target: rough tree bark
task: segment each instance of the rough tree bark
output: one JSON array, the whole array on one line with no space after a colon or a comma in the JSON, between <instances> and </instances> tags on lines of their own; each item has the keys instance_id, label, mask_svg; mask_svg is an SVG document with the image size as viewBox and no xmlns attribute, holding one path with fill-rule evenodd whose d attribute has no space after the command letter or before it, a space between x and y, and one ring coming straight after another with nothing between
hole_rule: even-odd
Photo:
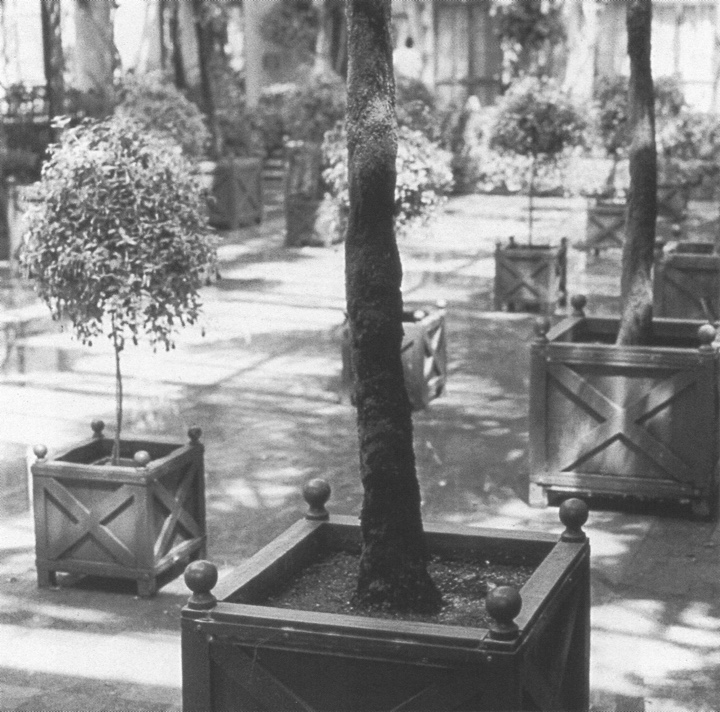
<instances>
[{"instance_id":1,"label":"rough tree bark","mask_svg":"<svg viewBox=\"0 0 720 712\"><path fill-rule=\"evenodd\" d=\"M61 34L61 5L60 0L40 0L44 68L46 83L46 95L49 117L50 121L64 112L64 82L63 78L64 62Z\"/></svg>"},{"instance_id":2,"label":"rough tree bark","mask_svg":"<svg viewBox=\"0 0 720 712\"><path fill-rule=\"evenodd\" d=\"M209 23L210 21L203 0L193 0L193 15L198 47L198 55L201 89L205 114L211 139L212 155L214 159L219 159L222 154L222 139L217 121L215 100L211 69L213 65L214 41Z\"/></svg>"},{"instance_id":3,"label":"rough tree bark","mask_svg":"<svg viewBox=\"0 0 720 712\"><path fill-rule=\"evenodd\" d=\"M362 604L404 610L437 610L441 597L426 571L427 555L422 526L419 488L414 459L411 408L405 387L401 359L402 323L401 264L394 232L394 193L396 177L397 127L395 115L390 28L390 0L348 0L349 67L347 125L348 131L350 213L346 247L346 297L356 378L355 388L361 472L364 494L361 517L363 548L355 600Z\"/></svg>"},{"instance_id":4,"label":"rough tree bark","mask_svg":"<svg viewBox=\"0 0 720 712\"><path fill-rule=\"evenodd\" d=\"M654 95L650 56L651 42L651 0L629 0L627 7L628 53L630 60L629 105L629 118L631 141L629 152L630 182L625 240L622 257L621 294L621 321L617 341L617 345L648 344L652 336L652 272L657 210L657 162L655 138Z\"/></svg>"}]
</instances>

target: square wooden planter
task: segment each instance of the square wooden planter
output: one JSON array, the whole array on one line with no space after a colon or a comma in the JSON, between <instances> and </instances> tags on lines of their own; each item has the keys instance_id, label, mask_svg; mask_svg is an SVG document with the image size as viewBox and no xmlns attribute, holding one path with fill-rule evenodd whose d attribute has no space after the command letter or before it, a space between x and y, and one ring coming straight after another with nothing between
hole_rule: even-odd
<instances>
[{"instance_id":1,"label":"square wooden planter","mask_svg":"<svg viewBox=\"0 0 720 712\"><path fill-rule=\"evenodd\" d=\"M667 246L656 255L654 270L654 314L659 317L679 318L716 321L720 316L720 256L716 251L715 244L704 242L681 242L671 247Z\"/></svg>"},{"instance_id":2,"label":"square wooden planter","mask_svg":"<svg viewBox=\"0 0 720 712\"><path fill-rule=\"evenodd\" d=\"M625 202L599 201L592 205L588 206L587 211L586 238L585 247L587 251L592 251L597 255L602 249L623 247L627 206Z\"/></svg>"},{"instance_id":3,"label":"square wooden planter","mask_svg":"<svg viewBox=\"0 0 720 712\"><path fill-rule=\"evenodd\" d=\"M423 308L403 311L403 325L404 335L401 350L401 354L406 387L412 408L416 410L424 409L434 399L440 396L444 391L447 379L447 346L445 322L446 310L443 302L439 302L435 308ZM349 327L346 322L343 328L341 346L342 368L341 380L344 388L352 389L354 380L352 368Z\"/></svg>"},{"instance_id":4,"label":"square wooden planter","mask_svg":"<svg viewBox=\"0 0 720 712\"><path fill-rule=\"evenodd\" d=\"M543 313L553 313L558 304L564 303L566 295L567 259L567 238L562 238L560 246L540 245L519 245L512 240L503 248L498 241L495 252L495 273L494 308L499 311L505 309L509 311L539 311Z\"/></svg>"},{"instance_id":5,"label":"square wooden planter","mask_svg":"<svg viewBox=\"0 0 720 712\"><path fill-rule=\"evenodd\" d=\"M206 535L204 489L204 446L199 442L200 428L190 428L188 445L170 441L122 440L120 465L105 464L111 455L113 440L102 436L102 421L93 421L94 437L50 458L43 445L35 446L36 461L31 466L35 525L37 574L39 587L55 585L57 572L136 580L138 595L151 597L158 589L158 578L179 574L186 563L205 555Z\"/></svg>"},{"instance_id":6,"label":"square wooden planter","mask_svg":"<svg viewBox=\"0 0 720 712\"><path fill-rule=\"evenodd\" d=\"M301 520L216 585L217 569L208 562L194 562L185 572L185 581L194 592L182 614L183 712L251 710L276 710L380 712L387 710L587 710L589 706L589 651L590 629L589 544L580 527L588 515L584 505L576 500L560 514L568 527L560 539L542 533L426 524L425 531L430 553L510 563L530 563L536 570L519 592L503 585L487 596L487 609L493 619L488 629L374 618L272 607L265 601L320 554L337 551L360 552L360 533L357 518L332 516L325 521ZM318 516L312 504L310 518Z\"/></svg>"},{"instance_id":7,"label":"square wooden planter","mask_svg":"<svg viewBox=\"0 0 720 712\"><path fill-rule=\"evenodd\" d=\"M631 496L657 500L689 501L696 516L714 516L717 502L719 417L718 408L718 350L713 327L700 321L654 319L655 344L650 346L615 346L619 319L587 317L580 314L565 319L548 331L548 324L538 320L536 338L531 348L529 432L530 504L544 506L550 493Z\"/></svg>"},{"instance_id":8,"label":"square wooden planter","mask_svg":"<svg viewBox=\"0 0 720 712\"><path fill-rule=\"evenodd\" d=\"M593 252L597 255L602 249L623 247L624 240L627 205L625 201L618 201L598 199L593 205L588 206L585 249ZM675 230L682 227L687 217L690 191L689 187L684 184L658 184L657 193L657 234L668 240Z\"/></svg>"},{"instance_id":9,"label":"square wooden planter","mask_svg":"<svg viewBox=\"0 0 720 712\"><path fill-rule=\"evenodd\" d=\"M205 184L210 196L209 207L211 226L222 229L235 229L239 227L260 223L263 218L263 195L262 162L259 158L239 158L233 157L224 159L218 162L206 161L201 165Z\"/></svg>"}]
</instances>

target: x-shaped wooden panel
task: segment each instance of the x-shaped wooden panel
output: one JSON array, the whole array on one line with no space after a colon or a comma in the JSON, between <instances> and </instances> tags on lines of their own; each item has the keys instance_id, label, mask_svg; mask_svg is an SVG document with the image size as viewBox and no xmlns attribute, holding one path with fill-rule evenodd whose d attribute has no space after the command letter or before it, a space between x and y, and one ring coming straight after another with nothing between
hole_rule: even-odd
<instances>
[{"instance_id":1,"label":"x-shaped wooden panel","mask_svg":"<svg viewBox=\"0 0 720 712\"><path fill-rule=\"evenodd\" d=\"M712 295L711 296L698 294L698 285L703 283L693 278L693 274L676 269L669 268L666 266L663 272L663 279L672 286L691 303L698 309L698 318L706 318L714 320L716 317L715 311L717 308L717 297ZM686 318L696 318L686 314Z\"/></svg>"},{"instance_id":2,"label":"x-shaped wooden panel","mask_svg":"<svg viewBox=\"0 0 720 712\"><path fill-rule=\"evenodd\" d=\"M222 667L224 675L231 679L259 702L258 708L298 712L316 712L313 708L283 683L272 673L238 647L227 645L212 645L212 659ZM461 704L478 693L479 682L477 669L466 669L449 671L443 676L441 672L434 670L428 686L388 712L446 709L464 709Z\"/></svg>"},{"instance_id":3,"label":"x-shaped wooden panel","mask_svg":"<svg viewBox=\"0 0 720 712\"><path fill-rule=\"evenodd\" d=\"M47 494L64 510L69 528L61 535L48 538L49 558L58 559L87 535L106 551L117 561L126 567L135 566L135 556L131 551L111 530L107 525L134 500L135 495L129 486L124 485L109 495L98 505L94 505L91 511L57 480L48 478L43 485Z\"/></svg>"},{"instance_id":4,"label":"x-shaped wooden panel","mask_svg":"<svg viewBox=\"0 0 720 712\"><path fill-rule=\"evenodd\" d=\"M253 211L257 210L259 207L258 203L254 199L257 194L255 187L256 177L253 175L249 176L247 175L238 174L237 177L240 190L241 209L244 210L248 207Z\"/></svg>"},{"instance_id":5,"label":"x-shaped wooden panel","mask_svg":"<svg viewBox=\"0 0 720 712\"><path fill-rule=\"evenodd\" d=\"M622 246L623 242L622 238L618 232L624 225L625 219L624 215L617 215L611 214L612 220L605 221L601 216L591 213L589 213L589 223L596 228L598 232L592 237L591 243L591 247L595 247L600 243L607 241L613 243L618 246Z\"/></svg>"},{"instance_id":6,"label":"x-shaped wooden panel","mask_svg":"<svg viewBox=\"0 0 720 712\"><path fill-rule=\"evenodd\" d=\"M620 436L645 455L670 479L687 482L692 480L692 472L689 466L678 457L663 443L653 437L638 421L651 412L656 412L665 407L683 391L696 382L695 373L682 371L658 383L648 392L635 401L626 405L616 403L603 394L572 369L560 363L550 363L547 372L602 421L577 441L570 456L572 460L561 471L573 471Z\"/></svg>"},{"instance_id":7,"label":"x-shaped wooden panel","mask_svg":"<svg viewBox=\"0 0 720 712\"><path fill-rule=\"evenodd\" d=\"M438 324L432 332L427 332L423 334L423 350L424 354L423 371L424 379L429 382L433 379L444 377L444 365L440 359L441 353L441 342L443 335L442 325Z\"/></svg>"},{"instance_id":8,"label":"x-shaped wooden panel","mask_svg":"<svg viewBox=\"0 0 720 712\"><path fill-rule=\"evenodd\" d=\"M193 539L201 535L200 527L184 506L189 496L195 476L195 468L189 467L186 471L175 493L170 492L161 482L156 480L152 484L152 494L170 511L164 522L154 546L154 554L156 558L160 558L169 551L177 525L182 525Z\"/></svg>"},{"instance_id":9,"label":"x-shaped wooden panel","mask_svg":"<svg viewBox=\"0 0 720 712\"><path fill-rule=\"evenodd\" d=\"M532 280L535 280L542 272L547 270L549 266L547 262L540 262L530 273L526 278L521 272L513 268L511 264L501 259L501 267L510 275L511 281L505 290L502 299L507 300L514 293L523 287L527 288L539 301L543 298L538 288L532 284Z\"/></svg>"}]
</instances>

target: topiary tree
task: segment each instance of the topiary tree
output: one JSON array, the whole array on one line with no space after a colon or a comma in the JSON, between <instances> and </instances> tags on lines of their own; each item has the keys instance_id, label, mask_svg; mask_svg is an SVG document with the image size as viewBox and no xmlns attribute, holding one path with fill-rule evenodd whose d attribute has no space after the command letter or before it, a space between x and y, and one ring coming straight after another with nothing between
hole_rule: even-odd
<instances>
[{"instance_id":1,"label":"topiary tree","mask_svg":"<svg viewBox=\"0 0 720 712\"><path fill-rule=\"evenodd\" d=\"M130 74L125 76L120 93L121 100L115 111L115 115L131 118L146 130L168 136L180 146L187 157L193 159L202 159L206 154L209 146L210 136L200 109L170 83L164 80L157 72L139 77Z\"/></svg>"},{"instance_id":2,"label":"topiary tree","mask_svg":"<svg viewBox=\"0 0 720 712\"><path fill-rule=\"evenodd\" d=\"M532 78L527 78L512 87L504 97L499 107L495 122L491 130L490 147L501 151L530 158L528 187L529 201L528 223L529 231L529 243L532 244L533 215L533 200L536 174L539 161L548 164L556 162L565 149L584 144L587 124L585 117L562 90L551 80Z\"/></svg>"},{"instance_id":3,"label":"topiary tree","mask_svg":"<svg viewBox=\"0 0 720 712\"><path fill-rule=\"evenodd\" d=\"M38 187L39 205L32 211L21 259L26 274L34 280L36 291L50 309L54 319L69 319L79 341L90 346L102 333L108 336L114 349L116 386L116 424L113 463L118 462L123 414L123 393L120 356L129 341L136 345L145 336L153 347L173 348L175 328L196 322L200 308L199 290L209 270L215 267L215 248L208 230L201 188L192 175L190 164L168 141L146 131L143 125L117 116L99 123L87 122L64 133L60 144L52 145L50 159L45 163Z\"/></svg>"}]
</instances>

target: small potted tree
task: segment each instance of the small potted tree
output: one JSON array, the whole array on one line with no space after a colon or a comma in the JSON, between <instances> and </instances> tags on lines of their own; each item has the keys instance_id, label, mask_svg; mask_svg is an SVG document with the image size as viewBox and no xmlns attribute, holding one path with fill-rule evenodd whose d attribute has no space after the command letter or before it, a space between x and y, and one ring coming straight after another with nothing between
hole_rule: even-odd
<instances>
[{"instance_id":1,"label":"small potted tree","mask_svg":"<svg viewBox=\"0 0 720 712\"><path fill-rule=\"evenodd\" d=\"M322 173L323 165L322 144L325 133L345 116L345 87L341 78L326 71L313 74L308 81L288 94L282 102L283 127L286 132L284 149L286 166L284 192L286 227L286 245L292 247L327 245L338 241L338 233L327 220L322 219L321 209L325 188Z\"/></svg>"},{"instance_id":2,"label":"small potted tree","mask_svg":"<svg viewBox=\"0 0 720 712\"><path fill-rule=\"evenodd\" d=\"M153 347L173 348L175 328L196 322L200 308L199 289L215 262L215 247L208 233L204 203L189 164L172 143L148 132L134 121L117 117L100 123L87 122L64 133L61 143L53 146L37 189L42 202L32 212L21 259L23 267L55 319L69 321L77 338L88 346L105 334L112 344L115 360L116 420L114 438L104 436L102 421L93 422L93 438L49 457L45 445L35 446L36 462L32 465L38 580L40 586L52 585L57 571L135 579L140 595L152 595L162 575L205 550L203 448L198 441L199 429L190 429L190 444L123 437L123 386L120 360L126 346L147 338Z\"/></svg>"},{"instance_id":3,"label":"small potted tree","mask_svg":"<svg viewBox=\"0 0 720 712\"><path fill-rule=\"evenodd\" d=\"M549 330L549 321L540 319L536 339L531 348L530 403L530 503L544 506L552 494L585 493L688 502L696 516L716 516L720 419L717 392L720 373L720 359L713 326L698 320L653 318L652 274L657 208L657 168L652 76L650 70L651 0L634 0L627 5L628 51L630 58L630 186L628 204L627 237L623 246L621 285L621 311L619 319L585 316L583 299L573 297L574 314Z\"/></svg>"},{"instance_id":4,"label":"small potted tree","mask_svg":"<svg viewBox=\"0 0 720 712\"><path fill-rule=\"evenodd\" d=\"M131 76L125 77L116 114L133 118L147 130L169 135L181 148L186 157L196 165L208 196L210 223L214 227L229 229L261 222L263 214L262 173L262 160L252 156L252 122L249 114L239 112L244 106L241 98L227 90L214 118L216 130L222 131L212 142L200 109L170 83L157 74L149 74L138 78ZM225 135L229 136L227 142L222 139Z\"/></svg>"},{"instance_id":5,"label":"small potted tree","mask_svg":"<svg viewBox=\"0 0 720 712\"><path fill-rule=\"evenodd\" d=\"M528 245L520 245L512 238L506 248L497 243L495 254L496 265L495 282L495 308L521 309L532 308L552 312L559 301L565 301L566 242L559 245L533 244L533 216L536 173L539 165L556 163L566 149L580 145L584 142L585 119L566 96L549 80L528 78L512 87L501 102L494 125L491 130L490 147L498 151L525 157L528 162Z\"/></svg>"},{"instance_id":6,"label":"small potted tree","mask_svg":"<svg viewBox=\"0 0 720 712\"><path fill-rule=\"evenodd\" d=\"M623 246L627 204L627 185L617 177L620 164L626 164L629 141L628 82L626 77L600 78L595 95L594 130L606 154L611 160L611 168L603 191L588 208L586 248L598 254L601 249ZM689 165L678 153L696 150L683 134L684 99L675 81L667 78L656 82L654 104L658 130L659 163L657 232L662 238L669 239L674 226L683 224L687 213L690 186Z\"/></svg>"},{"instance_id":7,"label":"small potted tree","mask_svg":"<svg viewBox=\"0 0 720 712\"><path fill-rule=\"evenodd\" d=\"M403 378L401 268L393 230L396 135L393 94L390 0L351 0L348 4L349 77L348 82L349 224L346 242L346 285L356 383L357 423L364 494L361 518L329 516L325 506L331 490L323 480L314 480L303 490L311 511L217 586L217 570L210 562L193 562L184 576L193 594L182 614L183 706L185 711L268 709L287 710L456 710L587 709L589 704L589 547L580 527L588 512L579 500L562 508L568 530L559 541L553 536L474 528L422 525L420 489L414 462L411 409ZM443 625L443 609L458 590L444 594L432 576L431 555L448 561L457 556L468 563L464 575L480 584L464 599L474 618ZM486 577L485 562L518 564L525 560L535 572L519 592L506 582ZM303 605L277 599L299 576L312 595Z\"/></svg>"},{"instance_id":8,"label":"small potted tree","mask_svg":"<svg viewBox=\"0 0 720 712\"><path fill-rule=\"evenodd\" d=\"M720 318L720 263L714 221L710 223L711 235L683 235L682 219L671 224L669 234L657 235L665 239L656 252L654 275L654 315L662 317L697 319L705 319L715 322ZM720 124L716 116L683 110L660 132L659 142L663 147L663 164L676 178L676 184L687 188L698 186L708 179L713 180L718 171L718 146L720 142ZM676 195L683 195L679 187ZM681 208L682 201L676 199Z\"/></svg>"}]
</instances>

